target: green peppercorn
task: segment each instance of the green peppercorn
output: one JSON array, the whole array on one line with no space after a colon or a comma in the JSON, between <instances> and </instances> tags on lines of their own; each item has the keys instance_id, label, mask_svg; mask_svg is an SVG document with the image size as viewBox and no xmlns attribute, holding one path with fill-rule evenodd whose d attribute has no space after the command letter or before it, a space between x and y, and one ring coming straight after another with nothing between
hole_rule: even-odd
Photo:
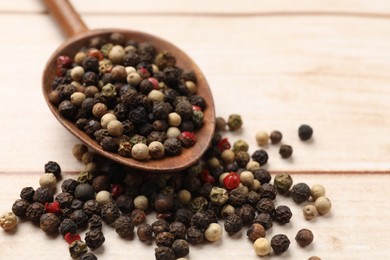
<instances>
[{"instance_id":1,"label":"green peppercorn","mask_svg":"<svg viewBox=\"0 0 390 260\"><path fill-rule=\"evenodd\" d=\"M77 240L73 242L69 245L69 251L72 258L78 258L84 254L87 253L88 249L86 243L85 243L80 240Z\"/></svg>"},{"instance_id":2,"label":"green peppercorn","mask_svg":"<svg viewBox=\"0 0 390 260\"><path fill-rule=\"evenodd\" d=\"M277 174L274 179L274 185L277 189L279 193L284 194L288 192L291 187L293 183L292 177L289 174L285 173L279 173L281 174Z\"/></svg>"},{"instance_id":3,"label":"green peppercorn","mask_svg":"<svg viewBox=\"0 0 390 260\"><path fill-rule=\"evenodd\" d=\"M236 114L233 114L229 116L228 121L228 126L230 130L231 131L235 131L241 128L241 127L243 123L240 115Z\"/></svg>"}]
</instances>

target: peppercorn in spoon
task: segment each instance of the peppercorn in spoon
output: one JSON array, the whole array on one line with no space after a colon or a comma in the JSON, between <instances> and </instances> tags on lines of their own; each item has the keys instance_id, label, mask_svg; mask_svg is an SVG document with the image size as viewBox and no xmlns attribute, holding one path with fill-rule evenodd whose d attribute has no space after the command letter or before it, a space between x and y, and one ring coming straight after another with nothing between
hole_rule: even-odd
<instances>
[{"instance_id":1,"label":"peppercorn in spoon","mask_svg":"<svg viewBox=\"0 0 390 260\"><path fill-rule=\"evenodd\" d=\"M215 115L213 98L208 84L203 74L194 62L182 51L170 43L157 37L145 33L119 29L109 29L89 30L71 5L67 0L44 0L49 11L57 20L59 24L69 38L55 51L47 62L43 76L43 93L50 110L63 126L93 150L99 154L119 163L141 170L149 172L172 172L181 170L190 166L199 160L210 144L215 129ZM203 126L196 128L197 121L192 115L192 109L190 115L196 130L196 141L193 145L191 140L192 136L185 136L190 146L188 149L183 149L177 154L174 146L178 128L174 127L167 133L173 147L164 158L153 160L145 159L141 145L137 149L138 154L130 156L123 156L115 152L118 148L118 144L113 140L124 131L132 131L132 122L123 124L114 119L107 121L112 127L101 128L101 118L110 108L104 105L111 94L115 96L110 100L120 100L119 95L115 95L122 89L113 84L98 85L99 81L104 83L104 77L96 80L96 75L84 73L83 85L78 86L83 94L74 95L74 100L59 104L53 101L53 86L58 75L62 73L62 85L70 84L65 77L76 78L82 74L84 69L80 66L73 71L61 71L62 67L58 67L59 63L75 66L72 61L66 60L66 57L74 57L83 48L96 39L110 40L113 34L122 35L127 40L131 40L141 44L150 43L160 53L168 53L176 59L175 67L179 68L184 71L192 71L196 79L196 93L207 106L203 106L202 110L203 116ZM87 91L101 91L102 94L90 99L93 109L91 117L96 119L75 124L72 120L75 113L72 106L85 98L85 91L90 85L94 86ZM154 78L139 85L138 91L145 91L144 96L136 102L150 103L156 101L161 101L161 94L154 91L149 88L159 89L158 83ZM133 118L146 119L139 115L149 116L149 115L135 109L130 111ZM145 64L138 68L141 73L153 73L151 65ZM150 123L136 127L142 133L150 133ZM188 118L188 101L181 106L183 119ZM131 94L133 90L131 84L124 90L128 92L124 102L132 98ZM125 76L128 82L140 80L136 77L132 78L128 70ZM169 110L163 107L168 105L162 105L159 111L154 111L156 116ZM117 67L115 74L119 79L124 71ZM72 85L68 94L67 90L61 91L61 95L73 94ZM101 55L98 51L94 53L89 53L91 57L97 58ZM173 113L172 120L173 125L177 124L177 116ZM194 105L194 116L200 107ZM88 124L92 125L80 127L80 124ZM83 128L91 131L89 133L81 130ZM184 128L183 132L192 133ZM192 91L189 85L186 91ZM134 160L138 156L143 160ZM186 128L192 129L191 123ZM161 136L154 136L157 141ZM57 60L62 56L65 60ZM168 56L163 62L170 60ZM165 74L170 76L170 70ZM83 64L85 68L89 64ZM177 73L173 69L172 74ZM100 145L104 143L104 149ZM72 72L75 75L68 75ZM152 92L157 95L149 94ZM93 67L93 58L91 63ZM177 102L175 106L177 111Z\"/></svg>"}]
</instances>

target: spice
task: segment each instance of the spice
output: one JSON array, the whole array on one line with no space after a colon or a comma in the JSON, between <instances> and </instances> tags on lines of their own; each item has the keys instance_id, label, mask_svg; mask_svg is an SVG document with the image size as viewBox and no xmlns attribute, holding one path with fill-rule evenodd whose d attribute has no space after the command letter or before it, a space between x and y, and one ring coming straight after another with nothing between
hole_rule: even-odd
<instances>
[{"instance_id":1,"label":"spice","mask_svg":"<svg viewBox=\"0 0 390 260\"><path fill-rule=\"evenodd\" d=\"M82 242L81 240L77 240L73 242L69 245L69 251L72 258L78 258L87 252L88 249L86 243Z\"/></svg>"},{"instance_id":2,"label":"spice","mask_svg":"<svg viewBox=\"0 0 390 260\"><path fill-rule=\"evenodd\" d=\"M281 224L285 224L289 223L292 216L292 213L289 207L284 205L277 206L274 212L273 217L275 221Z\"/></svg>"},{"instance_id":3,"label":"spice","mask_svg":"<svg viewBox=\"0 0 390 260\"><path fill-rule=\"evenodd\" d=\"M318 215L318 212L315 206L310 204L303 206L303 213L304 217L306 220L310 220L314 218Z\"/></svg>"},{"instance_id":4,"label":"spice","mask_svg":"<svg viewBox=\"0 0 390 260\"><path fill-rule=\"evenodd\" d=\"M119 136L123 133L124 129L124 127L122 123L120 121L116 120L112 120L107 124L107 128L108 132L111 136Z\"/></svg>"},{"instance_id":5,"label":"spice","mask_svg":"<svg viewBox=\"0 0 390 260\"><path fill-rule=\"evenodd\" d=\"M316 256L311 256L313 257L308 258L308 260L320 260L322 259Z\"/></svg>"},{"instance_id":6,"label":"spice","mask_svg":"<svg viewBox=\"0 0 390 260\"><path fill-rule=\"evenodd\" d=\"M271 141L272 144L276 144L280 143L281 139L282 141L282 137L283 137L281 132L276 130L275 130L271 132L269 137Z\"/></svg>"},{"instance_id":7,"label":"spice","mask_svg":"<svg viewBox=\"0 0 390 260\"><path fill-rule=\"evenodd\" d=\"M182 223L177 221L173 222L169 225L169 232L174 235L175 239L185 239L186 234L187 230L186 226Z\"/></svg>"},{"instance_id":8,"label":"spice","mask_svg":"<svg viewBox=\"0 0 390 260\"><path fill-rule=\"evenodd\" d=\"M225 131L226 129L226 124L227 126L225 119L221 117L217 117L216 120L215 127L215 131L219 132L221 131Z\"/></svg>"},{"instance_id":9,"label":"spice","mask_svg":"<svg viewBox=\"0 0 390 260\"><path fill-rule=\"evenodd\" d=\"M62 192L58 194L57 195L55 198L55 202L57 202L61 208L69 208L71 205L73 200L73 196L69 193L65 192ZM51 204L47 204L49 205L49 211L52 210L56 211L56 205ZM46 209L47 211L48 209L48 208L45 203Z\"/></svg>"},{"instance_id":10,"label":"spice","mask_svg":"<svg viewBox=\"0 0 390 260\"><path fill-rule=\"evenodd\" d=\"M257 132L255 137L256 139L256 141L259 146L263 146L268 144L269 138L269 136L267 132L263 131L258 131L260 132Z\"/></svg>"},{"instance_id":11,"label":"spice","mask_svg":"<svg viewBox=\"0 0 390 260\"><path fill-rule=\"evenodd\" d=\"M105 241L105 238L103 234L100 230L96 229L95 229L87 232L85 236L85 242L88 247L92 249L96 249L100 247Z\"/></svg>"},{"instance_id":12,"label":"spice","mask_svg":"<svg viewBox=\"0 0 390 260\"><path fill-rule=\"evenodd\" d=\"M34 222L38 222L40 221L40 217L45 213L45 207L42 203L36 202L34 202L28 207L26 211L26 215L28 219Z\"/></svg>"},{"instance_id":13,"label":"spice","mask_svg":"<svg viewBox=\"0 0 390 260\"><path fill-rule=\"evenodd\" d=\"M242 184L246 186L250 186L252 185L254 180L254 176L252 172L248 171L245 171L241 172L240 176L240 180Z\"/></svg>"},{"instance_id":14,"label":"spice","mask_svg":"<svg viewBox=\"0 0 390 260\"><path fill-rule=\"evenodd\" d=\"M248 204L246 204L239 208L237 214L241 219L243 224L245 225L250 224L252 223L254 219L256 214L254 209L253 208L253 207Z\"/></svg>"},{"instance_id":15,"label":"spice","mask_svg":"<svg viewBox=\"0 0 390 260\"><path fill-rule=\"evenodd\" d=\"M316 184L317 185L313 185L310 190L311 190L311 197L312 197L314 201L318 198L322 196L325 196L326 191L324 187L322 185Z\"/></svg>"},{"instance_id":16,"label":"spice","mask_svg":"<svg viewBox=\"0 0 390 260\"><path fill-rule=\"evenodd\" d=\"M300 247L305 247L309 245L313 242L314 237L312 232L310 230L306 229L302 229L298 231L295 238L296 241Z\"/></svg>"},{"instance_id":17,"label":"spice","mask_svg":"<svg viewBox=\"0 0 390 260\"><path fill-rule=\"evenodd\" d=\"M82 183L76 186L74 193L74 197L79 200L84 201L94 199L95 195L95 193L93 188L90 184L84 183Z\"/></svg>"},{"instance_id":18,"label":"spice","mask_svg":"<svg viewBox=\"0 0 390 260\"><path fill-rule=\"evenodd\" d=\"M60 179L61 177L61 168L58 163L57 163L53 161L48 161L50 162L46 163L44 167L45 173L51 173L55 175L57 179Z\"/></svg>"},{"instance_id":19,"label":"spice","mask_svg":"<svg viewBox=\"0 0 390 260\"><path fill-rule=\"evenodd\" d=\"M198 212L194 214L191 219L191 226L195 226L196 228L201 229L203 230L207 228L211 222L207 214L203 212Z\"/></svg>"},{"instance_id":20,"label":"spice","mask_svg":"<svg viewBox=\"0 0 390 260\"><path fill-rule=\"evenodd\" d=\"M58 229L60 225L60 221L58 217L53 213L44 213L40 218L40 227L44 232L49 233L54 233L58 232Z\"/></svg>"},{"instance_id":21,"label":"spice","mask_svg":"<svg viewBox=\"0 0 390 260\"><path fill-rule=\"evenodd\" d=\"M278 173L274 178L274 185L277 189L279 193L284 194L286 194L290 189L293 183L292 176L291 178L290 174L284 173Z\"/></svg>"},{"instance_id":22,"label":"spice","mask_svg":"<svg viewBox=\"0 0 390 260\"><path fill-rule=\"evenodd\" d=\"M167 247L171 247L174 241L174 235L169 232L160 232L160 233L156 235L155 240L156 245L160 247L163 246Z\"/></svg>"},{"instance_id":23,"label":"spice","mask_svg":"<svg viewBox=\"0 0 390 260\"><path fill-rule=\"evenodd\" d=\"M176 138L168 138L164 143L164 145L165 151L167 155L177 155L181 153L181 142Z\"/></svg>"},{"instance_id":24,"label":"spice","mask_svg":"<svg viewBox=\"0 0 390 260\"><path fill-rule=\"evenodd\" d=\"M231 173L227 174L223 180L223 183L226 188L230 190L237 188L240 183L240 177L237 173L233 172L229 172Z\"/></svg>"},{"instance_id":25,"label":"spice","mask_svg":"<svg viewBox=\"0 0 390 260\"><path fill-rule=\"evenodd\" d=\"M253 223L249 228L247 231L247 235L250 240L252 241L256 241L258 238L265 237L266 234L265 231L264 227L260 224L256 223Z\"/></svg>"},{"instance_id":26,"label":"spice","mask_svg":"<svg viewBox=\"0 0 390 260\"><path fill-rule=\"evenodd\" d=\"M11 212L7 212L7 213L1 215L0 218L0 227L7 231L14 229L17 225L17 218L15 214Z\"/></svg>"},{"instance_id":27,"label":"spice","mask_svg":"<svg viewBox=\"0 0 390 260\"><path fill-rule=\"evenodd\" d=\"M291 156L293 152L293 148L289 145L284 144L280 146L279 150L279 154L280 154L282 158L286 159L290 157L291 157Z\"/></svg>"},{"instance_id":28,"label":"spice","mask_svg":"<svg viewBox=\"0 0 390 260\"><path fill-rule=\"evenodd\" d=\"M230 235L232 235L240 231L243 225L243 223L241 219L238 215L234 214L231 214L227 216L225 220L224 227L225 231Z\"/></svg>"},{"instance_id":29,"label":"spice","mask_svg":"<svg viewBox=\"0 0 390 260\"><path fill-rule=\"evenodd\" d=\"M148 146L142 143L136 143L132 148L131 153L134 159L139 160L145 160L149 158L149 151Z\"/></svg>"},{"instance_id":30,"label":"spice","mask_svg":"<svg viewBox=\"0 0 390 260\"><path fill-rule=\"evenodd\" d=\"M88 221L89 226L90 230L94 230L96 229L101 230L102 228L102 218L98 215L95 214L91 216Z\"/></svg>"},{"instance_id":31,"label":"spice","mask_svg":"<svg viewBox=\"0 0 390 260\"><path fill-rule=\"evenodd\" d=\"M309 199L311 194L310 187L305 183L298 183L293 186L291 190L291 196L293 200L297 203L301 203L308 200Z\"/></svg>"},{"instance_id":32,"label":"spice","mask_svg":"<svg viewBox=\"0 0 390 260\"><path fill-rule=\"evenodd\" d=\"M100 214L101 206L100 208L100 203L96 200L89 200L85 202L82 209L83 209L84 212L90 217L95 214Z\"/></svg>"},{"instance_id":33,"label":"spice","mask_svg":"<svg viewBox=\"0 0 390 260\"><path fill-rule=\"evenodd\" d=\"M261 149L260 150L256 150L252 155L251 158L255 161L259 163L261 165L265 165L267 163L269 156L268 158L268 154L265 150Z\"/></svg>"},{"instance_id":34,"label":"spice","mask_svg":"<svg viewBox=\"0 0 390 260\"><path fill-rule=\"evenodd\" d=\"M119 219L120 213L119 209L113 202L109 202L101 207L101 214L102 220L108 224L109 225L113 223L118 217Z\"/></svg>"},{"instance_id":35,"label":"spice","mask_svg":"<svg viewBox=\"0 0 390 260\"><path fill-rule=\"evenodd\" d=\"M250 159L250 154L245 151L237 151L235 155L235 161L240 168L245 168L248 163L249 163Z\"/></svg>"},{"instance_id":36,"label":"spice","mask_svg":"<svg viewBox=\"0 0 390 260\"><path fill-rule=\"evenodd\" d=\"M323 215L328 213L330 210L332 205L330 200L326 197L322 196L315 200L314 204L319 214Z\"/></svg>"},{"instance_id":37,"label":"spice","mask_svg":"<svg viewBox=\"0 0 390 260\"><path fill-rule=\"evenodd\" d=\"M33 198L35 191L32 187L26 187L22 189L20 195L21 199L22 199L28 202L32 202L33 200Z\"/></svg>"},{"instance_id":38,"label":"spice","mask_svg":"<svg viewBox=\"0 0 390 260\"><path fill-rule=\"evenodd\" d=\"M228 124L227 122L230 131L235 131L241 128L242 124L243 123L240 115L236 114L231 114L228 119Z\"/></svg>"},{"instance_id":39,"label":"spice","mask_svg":"<svg viewBox=\"0 0 390 260\"><path fill-rule=\"evenodd\" d=\"M34 194L33 197L33 201L35 202L39 202L43 204L47 202L52 202L54 198L53 193L50 189L44 187L40 187L36 189Z\"/></svg>"},{"instance_id":40,"label":"spice","mask_svg":"<svg viewBox=\"0 0 390 260\"><path fill-rule=\"evenodd\" d=\"M273 200L272 200L268 198L263 198L261 199L260 199L256 206L257 211L260 213L262 213L273 214L275 209L275 204L274 206Z\"/></svg>"},{"instance_id":41,"label":"spice","mask_svg":"<svg viewBox=\"0 0 390 260\"><path fill-rule=\"evenodd\" d=\"M245 204L247 199L247 192L242 189L235 189L231 191L229 197L229 202L232 206L239 207Z\"/></svg>"},{"instance_id":42,"label":"spice","mask_svg":"<svg viewBox=\"0 0 390 260\"><path fill-rule=\"evenodd\" d=\"M304 124L299 127L298 132L299 138L303 141L309 140L312 136L313 132L313 129L308 125Z\"/></svg>"},{"instance_id":43,"label":"spice","mask_svg":"<svg viewBox=\"0 0 390 260\"><path fill-rule=\"evenodd\" d=\"M203 230L197 228L193 226L190 226L187 231L187 241L192 244L199 244L203 242L204 240L204 234Z\"/></svg>"},{"instance_id":44,"label":"spice","mask_svg":"<svg viewBox=\"0 0 390 260\"><path fill-rule=\"evenodd\" d=\"M70 220L71 219L76 223L79 228L81 228L85 227L88 223L88 216L85 212L84 210L80 209L73 211L70 216Z\"/></svg>"},{"instance_id":45,"label":"spice","mask_svg":"<svg viewBox=\"0 0 390 260\"><path fill-rule=\"evenodd\" d=\"M263 226L265 230L266 230L270 229L273 225L273 221L271 215L266 213L259 213L256 217L255 216L254 223L257 223Z\"/></svg>"},{"instance_id":46,"label":"spice","mask_svg":"<svg viewBox=\"0 0 390 260\"><path fill-rule=\"evenodd\" d=\"M26 213L27 209L30 205L26 200L22 199L17 199L12 206L12 211L16 216L21 217L21 218L26 217Z\"/></svg>"},{"instance_id":47,"label":"spice","mask_svg":"<svg viewBox=\"0 0 390 260\"><path fill-rule=\"evenodd\" d=\"M78 228L76 223L72 220L68 218L65 218L59 225L59 231L62 236L64 236L68 233L75 234L77 232L77 228Z\"/></svg>"},{"instance_id":48,"label":"spice","mask_svg":"<svg viewBox=\"0 0 390 260\"><path fill-rule=\"evenodd\" d=\"M76 188L79 184L76 180L72 179L67 179L62 182L61 187L62 192L67 192L73 195L74 193Z\"/></svg>"},{"instance_id":49,"label":"spice","mask_svg":"<svg viewBox=\"0 0 390 260\"><path fill-rule=\"evenodd\" d=\"M52 191L54 192L56 188L57 182L57 180L54 174L52 173L46 173L42 175L41 176L39 180L39 184L41 187L48 188Z\"/></svg>"},{"instance_id":50,"label":"spice","mask_svg":"<svg viewBox=\"0 0 390 260\"><path fill-rule=\"evenodd\" d=\"M93 253L89 252L86 253L79 258L79 260L97 260L97 258Z\"/></svg>"},{"instance_id":51,"label":"spice","mask_svg":"<svg viewBox=\"0 0 390 260\"><path fill-rule=\"evenodd\" d=\"M173 200L171 196L163 194L164 193L159 193L156 197L154 204L154 208L155 208L157 212L163 213L171 210L173 206Z\"/></svg>"},{"instance_id":52,"label":"spice","mask_svg":"<svg viewBox=\"0 0 390 260\"><path fill-rule=\"evenodd\" d=\"M271 184L267 183L265 183L261 185L260 190L260 197L263 198L268 198L272 200L274 200L275 199L277 195L277 191L275 187Z\"/></svg>"},{"instance_id":53,"label":"spice","mask_svg":"<svg viewBox=\"0 0 390 260\"><path fill-rule=\"evenodd\" d=\"M175 260L176 258L174 253L172 249L168 247L162 246L164 247L159 247L155 248L155 259L158 260Z\"/></svg>"},{"instance_id":54,"label":"spice","mask_svg":"<svg viewBox=\"0 0 390 260\"><path fill-rule=\"evenodd\" d=\"M66 233L64 236L65 241L70 245L71 244L75 241L80 240L81 240L81 238L79 234Z\"/></svg>"},{"instance_id":55,"label":"spice","mask_svg":"<svg viewBox=\"0 0 390 260\"><path fill-rule=\"evenodd\" d=\"M153 239L153 230L151 226L152 225L146 224L142 224L138 226L137 233L138 238L142 241L148 241Z\"/></svg>"},{"instance_id":56,"label":"spice","mask_svg":"<svg viewBox=\"0 0 390 260\"><path fill-rule=\"evenodd\" d=\"M133 198L130 197L130 196L123 194L121 195L119 195L115 201L115 202L117 206L123 214L124 213L130 213L134 208L134 203Z\"/></svg>"},{"instance_id":57,"label":"spice","mask_svg":"<svg viewBox=\"0 0 390 260\"><path fill-rule=\"evenodd\" d=\"M257 255L261 256L265 256L269 254L271 250L271 245L269 241L265 238L261 237L256 240L255 241L253 245L254 250Z\"/></svg>"},{"instance_id":58,"label":"spice","mask_svg":"<svg viewBox=\"0 0 390 260\"><path fill-rule=\"evenodd\" d=\"M160 219L152 223L152 229L154 234L157 235L162 232L169 232L169 224L166 220Z\"/></svg>"},{"instance_id":59,"label":"spice","mask_svg":"<svg viewBox=\"0 0 390 260\"><path fill-rule=\"evenodd\" d=\"M261 184L269 183L271 179L271 176L268 170L261 168L260 170L260 168L253 171L252 171L254 175L255 179L259 180Z\"/></svg>"},{"instance_id":60,"label":"spice","mask_svg":"<svg viewBox=\"0 0 390 260\"><path fill-rule=\"evenodd\" d=\"M221 205L225 204L228 200L228 194L226 189L217 187L213 187L211 190L210 195L209 195L211 203L215 204L216 205Z\"/></svg>"},{"instance_id":61,"label":"spice","mask_svg":"<svg viewBox=\"0 0 390 260\"><path fill-rule=\"evenodd\" d=\"M278 234L274 236L273 236L271 240L271 246L275 254L278 255L283 253L287 251L289 247L290 243L290 241L286 235L282 234Z\"/></svg>"},{"instance_id":62,"label":"spice","mask_svg":"<svg viewBox=\"0 0 390 260\"><path fill-rule=\"evenodd\" d=\"M148 147L149 151L149 154L152 158L157 159L164 157L165 151L164 145L160 142L158 141L154 141L150 143Z\"/></svg>"},{"instance_id":63,"label":"spice","mask_svg":"<svg viewBox=\"0 0 390 260\"><path fill-rule=\"evenodd\" d=\"M182 239L176 239L173 243L171 248L174 253L176 258L187 256L189 253L189 246L186 240Z\"/></svg>"}]
</instances>

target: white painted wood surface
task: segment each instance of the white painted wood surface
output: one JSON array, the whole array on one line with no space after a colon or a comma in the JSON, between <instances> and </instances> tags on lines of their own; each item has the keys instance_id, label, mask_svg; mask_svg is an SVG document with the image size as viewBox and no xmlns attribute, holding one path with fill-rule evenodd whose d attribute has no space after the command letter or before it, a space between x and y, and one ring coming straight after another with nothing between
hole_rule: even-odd
<instances>
[{"instance_id":1,"label":"white painted wood surface","mask_svg":"<svg viewBox=\"0 0 390 260\"><path fill-rule=\"evenodd\" d=\"M371 174L296 174L295 180L311 184L320 183L325 185L334 205L332 213L313 222L304 221L299 207L281 198L280 203L289 203L294 209L293 223L285 227L275 226L270 234L286 233L293 242L285 259L305 259L314 254L326 259L386 259L388 254L390 210L387 206L389 175L370 173L390 171L390 115L390 25L390 1L357 1L345 0L311 1L307 0L247 1L151 1L149 5L142 1L89 1L73 0L74 4L90 28L118 27L141 30L168 39L188 53L202 69L212 87L218 115L226 117L232 113L241 113L245 124L242 131L228 135L232 140L243 139L250 141L252 152L256 149L254 135L259 130L281 130L284 135L283 141L294 146L294 155L292 160L280 160L276 146L267 147L270 157L268 169L276 171L357 171ZM16 1L0 1L0 48L1 66L0 73L2 133L0 137L0 212L8 211L24 186L38 186L38 178L48 160L57 160L65 171L77 171L83 167L71 157L71 147L78 141L65 131L49 112L41 93L41 75L46 60L64 38L39 1L20 0ZM68 259L66 245L62 238L50 238L28 223L22 223L14 235L0 231L0 259ZM223 243L191 247L191 259L257 259L243 232L241 239L224 237ZM145 246L136 239L129 241L120 240L111 229L107 229L105 247L97 252L99 259L132 259L136 258L153 259L154 246ZM307 249L299 249L293 240L296 231L302 227L311 228L316 236L315 243ZM308 123L314 127L314 140L305 144L297 138L297 128L302 123Z\"/></svg>"}]
</instances>

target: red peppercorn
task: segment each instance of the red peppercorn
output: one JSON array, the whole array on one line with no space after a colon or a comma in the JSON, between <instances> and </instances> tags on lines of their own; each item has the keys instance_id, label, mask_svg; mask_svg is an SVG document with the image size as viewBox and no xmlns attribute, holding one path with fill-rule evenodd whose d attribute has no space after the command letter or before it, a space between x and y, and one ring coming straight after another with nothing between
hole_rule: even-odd
<instances>
[{"instance_id":1,"label":"red peppercorn","mask_svg":"<svg viewBox=\"0 0 390 260\"><path fill-rule=\"evenodd\" d=\"M55 201L51 203L46 202L45 205L45 209L47 213L53 213L57 215L61 213L61 210L60 205L58 201Z\"/></svg>"},{"instance_id":2,"label":"red peppercorn","mask_svg":"<svg viewBox=\"0 0 390 260\"><path fill-rule=\"evenodd\" d=\"M215 182L215 178L211 175L210 174L206 176L204 180L205 184L206 183L214 184Z\"/></svg>"},{"instance_id":3,"label":"red peppercorn","mask_svg":"<svg viewBox=\"0 0 390 260\"><path fill-rule=\"evenodd\" d=\"M153 88L156 90L160 89L159 83L157 79L152 77L151 77L147 79L149 80L147 81L149 81L153 84Z\"/></svg>"},{"instance_id":4,"label":"red peppercorn","mask_svg":"<svg viewBox=\"0 0 390 260\"><path fill-rule=\"evenodd\" d=\"M66 234L65 234L64 238L68 244L70 244L75 241L80 240L81 240L81 238L79 234L73 234L69 232Z\"/></svg>"},{"instance_id":5,"label":"red peppercorn","mask_svg":"<svg viewBox=\"0 0 390 260\"><path fill-rule=\"evenodd\" d=\"M111 193L113 198L117 198L118 197L124 193L124 191L123 187L119 184L113 184L111 187Z\"/></svg>"},{"instance_id":6,"label":"red peppercorn","mask_svg":"<svg viewBox=\"0 0 390 260\"><path fill-rule=\"evenodd\" d=\"M87 56L92 57L94 57L98 59L99 61L103 59L104 57L104 56L101 51L98 50L94 48L92 48L88 51Z\"/></svg>"},{"instance_id":7,"label":"red peppercorn","mask_svg":"<svg viewBox=\"0 0 390 260\"><path fill-rule=\"evenodd\" d=\"M150 75L149 71L146 69L148 68L142 67L138 69L138 73L142 76L141 77L145 78Z\"/></svg>"},{"instance_id":8,"label":"red peppercorn","mask_svg":"<svg viewBox=\"0 0 390 260\"><path fill-rule=\"evenodd\" d=\"M240 183L240 175L234 172L230 172L224 179L223 182L225 187L230 190L234 189L238 187Z\"/></svg>"},{"instance_id":9,"label":"red peppercorn","mask_svg":"<svg viewBox=\"0 0 390 260\"><path fill-rule=\"evenodd\" d=\"M231 148L231 145L227 138L223 138L218 142L217 147L221 152L223 151Z\"/></svg>"},{"instance_id":10,"label":"red peppercorn","mask_svg":"<svg viewBox=\"0 0 390 260\"><path fill-rule=\"evenodd\" d=\"M57 63L57 67L68 68L68 70L71 66L73 62L71 58L68 56L59 56L56 61Z\"/></svg>"},{"instance_id":11,"label":"red peppercorn","mask_svg":"<svg viewBox=\"0 0 390 260\"><path fill-rule=\"evenodd\" d=\"M190 147L194 145L196 143L197 139L195 133L186 131L185 131L180 134L179 139L185 148L186 147Z\"/></svg>"},{"instance_id":12,"label":"red peppercorn","mask_svg":"<svg viewBox=\"0 0 390 260\"><path fill-rule=\"evenodd\" d=\"M192 106L193 110L194 111L202 111L201 107L194 105Z\"/></svg>"}]
</instances>

